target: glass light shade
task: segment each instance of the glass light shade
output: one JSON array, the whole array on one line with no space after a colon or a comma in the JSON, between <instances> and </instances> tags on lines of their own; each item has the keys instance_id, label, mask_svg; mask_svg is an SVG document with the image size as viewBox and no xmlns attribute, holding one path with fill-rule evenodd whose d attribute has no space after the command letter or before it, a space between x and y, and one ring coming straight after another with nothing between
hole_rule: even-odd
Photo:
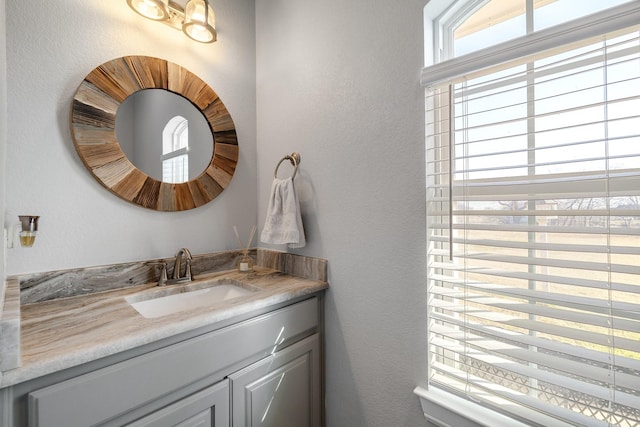
<instances>
[{"instance_id":1,"label":"glass light shade","mask_svg":"<svg viewBox=\"0 0 640 427\"><path fill-rule=\"evenodd\" d=\"M185 8L185 16L182 28L185 34L192 39L199 42L208 43L216 41L215 20L215 15L207 0L189 0Z\"/></svg>"},{"instance_id":2,"label":"glass light shade","mask_svg":"<svg viewBox=\"0 0 640 427\"><path fill-rule=\"evenodd\" d=\"M170 18L170 14L168 4L168 0L127 0L128 5L137 13L147 18L158 21L167 20Z\"/></svg>"}]
</instances>

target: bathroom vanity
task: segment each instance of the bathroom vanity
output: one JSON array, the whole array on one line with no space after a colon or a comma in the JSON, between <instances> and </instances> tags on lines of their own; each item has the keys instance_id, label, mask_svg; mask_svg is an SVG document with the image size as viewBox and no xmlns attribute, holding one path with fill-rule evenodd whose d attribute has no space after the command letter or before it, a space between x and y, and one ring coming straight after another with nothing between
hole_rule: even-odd
<instances>
[{"instance_id":1,"label":"bathroom vanity","mask_svg":"<svg viewBox=\"0 0 640 427\"><path fill-rule=\"evenodd\" d=\"M247 287L251 292L209 304L194 304L193 309L155 315L141 314L131 304L147 297L162 298L153 283L22 305L22 344L21 367L3 372L0 384L0 425L10 427L165 426L229 426L320 427L322 423L322 372L323 292L327 288L326 277L304 278L270 267L256 267L256 274L249 275L232 270L199 275L193 283L175 286L207 288L231 284Z\"/></svg>"}]
</instances>

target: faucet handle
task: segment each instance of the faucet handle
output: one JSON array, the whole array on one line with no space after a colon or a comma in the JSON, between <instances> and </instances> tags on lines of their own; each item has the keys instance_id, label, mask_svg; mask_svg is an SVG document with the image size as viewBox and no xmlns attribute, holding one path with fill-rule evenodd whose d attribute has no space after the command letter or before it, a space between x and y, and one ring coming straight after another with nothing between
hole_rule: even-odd
<instances>
[{"instance_id":1,"label":"faucet handle","mask_svg":"<svg viewBox=\"0 0 640 427\"><path fill-rule=\"evenodd\" d=\"M185 278L189 281L193 280L191 264L192 264L192 259L190 256L186 259L185 274Z\"/></svg>"},{"instance_id":2,"label":"faucet handle","mask_svg":"<svg viewBox=\"0 0 640 427\"><path fill-rule=\"evenodd\" d=\"M168 278L167 277L167 263L163 261L161 264L161 269L160 276L158 282L158 286L164 286L166 283Z\"/></svg>"},{"instance_id":3,"label":"faucet handle","mask_svg":"<svg viewBox=\"0 0 640 427\"><path fill-rule=\"evenodd\" d=\"M167 263L164 261L160 261L162 262L158 262L150 263L150 265L160 266L161 270L159 275L158 282L157 286L164 286L167 282L168 278L167 273Z\"/></svg>"}]
</instances>

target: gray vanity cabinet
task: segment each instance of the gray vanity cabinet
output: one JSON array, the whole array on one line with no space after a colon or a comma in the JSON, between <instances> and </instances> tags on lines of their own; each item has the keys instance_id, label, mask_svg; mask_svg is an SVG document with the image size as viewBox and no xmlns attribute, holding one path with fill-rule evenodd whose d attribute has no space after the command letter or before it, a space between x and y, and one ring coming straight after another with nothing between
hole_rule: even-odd
<instances>
[{"instance_id":1,"label":"gray vanity cabinet","mask_svg":"<svg viewBox=\"0 0 640 427\"><path fill-rule=\"evenodd\" d=\"M308 338L282 350L230 376L232 391L232 427L321 427L320 406L320 369L319 338L316 334Z\"/></svg>"},{"instance_id":2,"label":"gray vanity cabinet","mask_svg":"<svg viewBox=\"0 0 640 427\"><path fill-rule=\"evenodd\" d=\"M320 297L313 297L301 301L278 305L241 319L196 335L176 336L170 345L157 346L149 351L140 351L128 358L125 353L65 371L0 390L0 425L4 419L9 427L192 427L263 426L321 427L321 368L320 345L321 318Z\"/></svg>"}]
</instances>

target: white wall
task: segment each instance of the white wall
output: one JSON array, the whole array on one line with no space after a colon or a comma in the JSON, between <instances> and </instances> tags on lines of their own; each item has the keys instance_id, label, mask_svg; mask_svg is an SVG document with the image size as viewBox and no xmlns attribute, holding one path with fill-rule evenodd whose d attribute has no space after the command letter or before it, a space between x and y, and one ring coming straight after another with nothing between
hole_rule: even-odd
<instances>
[{"instance_id":1,"label":"white wall","mask_svg":"<svg viewBox=\"0 0 640 427\"><path fill-rule=\"evenodd\" d=\"M237 246L232 228L235 223L245 234L256 221L256 202L255 25L253 0L215 0L211 2L217 17L218 42L210 45L195 43L181 33L161 24L147 20L134 13L123 0L35 0L26 7L23 1L7 2L8 133L6 159L6 225L14 225L19 214L40 215L39 232L35 246L30 249L16 248L7 250L7 274L43 271L172 256L179 247L186 246L195 254L230 249ZM146 55L159 57L179 64L198 75L218 93L233 117L237 129L240 147L240 159L235 175L226 191L212 202L195 210L176 213L155 212L128 203L111 194L93 179L76 154L69 132L69 110L71 100L79 84L92 69L109 60L126 55Z\"/></svg>"},{"instance_id":2,"label":"white wall","mask_svg":"<svg viewBox=\"0 0 640 427\"><path fill-rule=\"evenodd\" d=\"M6 71L6 35L5 0L0 0L0 171L6 170L5 158L6 136L7 117L6 100L6 90L7 86ZM0 223L4 223L5 203L5 174L0 172ZM0 244L0 280L4 280L5 276L5 271L6 253L4 244Z\"/></svg>"},{"instance_id":3,"label":"white wall","mask_svg":"<svg viewBox=\"0 0 640 427\"><path fill-rule=\"evenodd\" d=\"M301 200L309 246L296 252L328 258L330 286L326 306L327 426L332 427L414 427L427 424L412 390L426 375L425 197L424 158L424 93L418 82L423 61L423 0L390 1L386 0L256 0L257 72L259 223L263 223L273 167L283 155L299 150L303 161L295 181Z\"/></svg>"},{"instance_id":4,"label":"white wall","mask_svg":"<svg viewBox=\"0 0 640 427\"><path fill-rule=\"evenodd\" d=\"M235 247L231 225L247 230L257 220L262 227L273 169L283 155L299 150L303 160L295 183L301 196L308 246L295 252L329 259L330 286L326 303L327 427L413 427L426 425L412 387L426 377L425 208L423 129L423 92L418 82L422 63L422 9L426 0L323 0L256 0L256 26L252 0L213 0L220 40L212 45L196 45L174 31L134 15L123 0L37 0L22 10L23 2L13 1L7 5L8 116L6 222L13 222L18 214L41 214L40 235L33 249L9 249L7 273L35 272L173 255L178 246L187 246L197 253ZM158 213L127 204L104 190L87 172L75 153L68 128L69 103L80 81L94 67L115 57L136 54L157 56L181 64L197 74L217 91L234 118L240 140L240 164L228 190L205 207L183 213Z\"/></svg>"}]
</instances>

